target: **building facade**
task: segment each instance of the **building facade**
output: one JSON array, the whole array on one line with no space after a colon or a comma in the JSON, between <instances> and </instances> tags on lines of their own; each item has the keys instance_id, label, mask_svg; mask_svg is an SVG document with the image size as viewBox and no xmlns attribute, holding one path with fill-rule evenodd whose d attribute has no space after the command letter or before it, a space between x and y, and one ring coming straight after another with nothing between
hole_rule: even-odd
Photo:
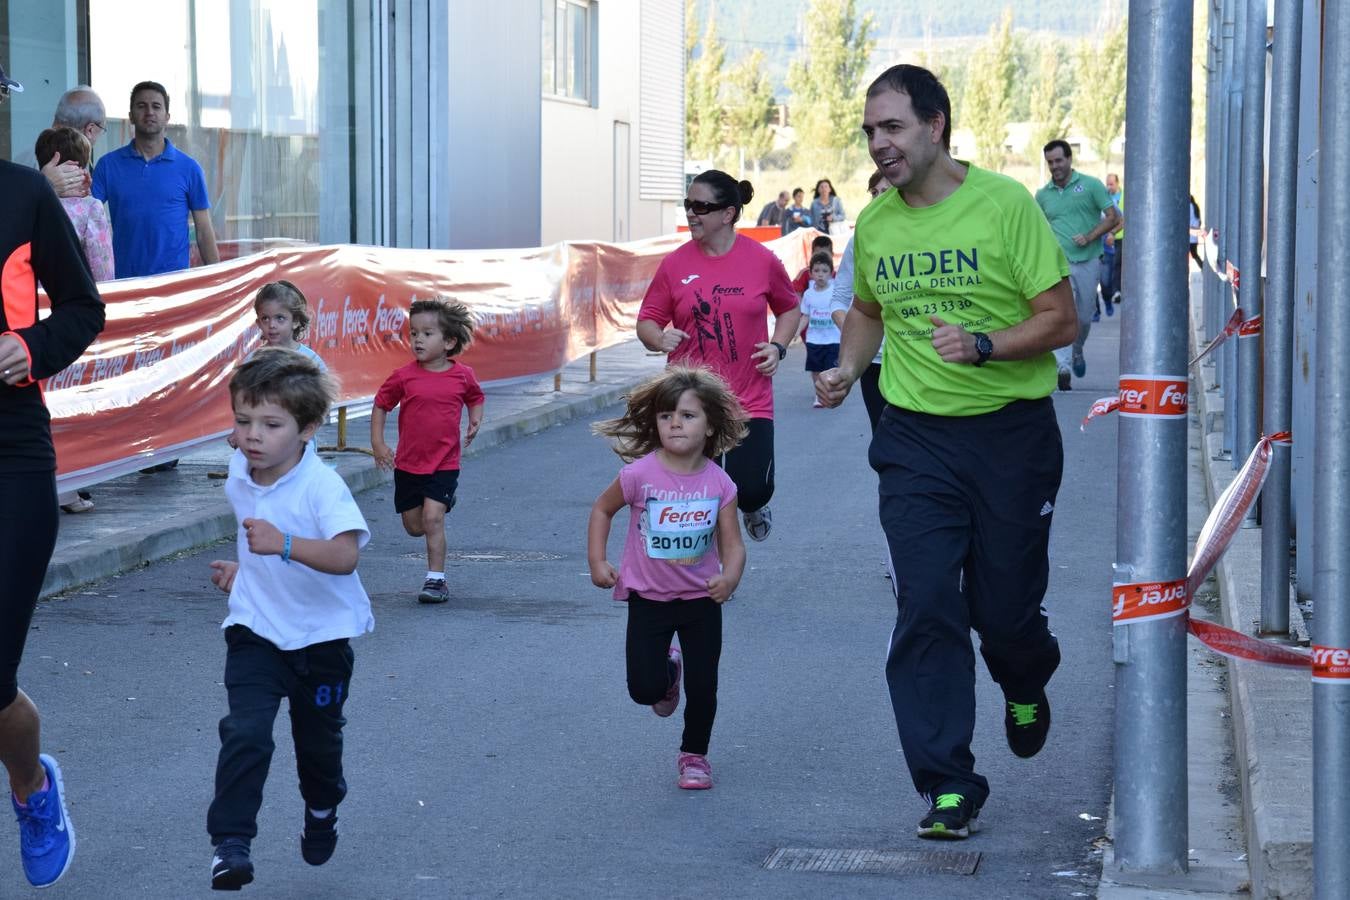
<instances>
[{"instance_id":1,"label":"building facade","mask_svg":"<svg viewBox=\"0 0 1350 900\"><path fill-rule=\"evenodd\" d=\"M682 188L683 108L683 8L679 0L209 0L0 0L0 59L27 89L0 108L0 152L8 159L31 162L32 146L67 87L91 84L107 105L107 130L94 147L95 158L132 139L127 116L131 87L144 79L161 82L169 92L170 140L203 164L211 197L213 223L228 255L282 240L456 249L527 247L565 239L632 239L674 230Z\"/></svg>"}]
</instances>

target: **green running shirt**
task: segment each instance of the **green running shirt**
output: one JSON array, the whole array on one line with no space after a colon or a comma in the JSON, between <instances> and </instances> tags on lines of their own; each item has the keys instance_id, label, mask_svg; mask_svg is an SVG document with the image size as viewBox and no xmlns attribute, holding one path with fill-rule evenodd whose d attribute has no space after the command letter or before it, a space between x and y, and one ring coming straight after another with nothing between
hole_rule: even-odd
<instances>
[{"instance_id":1,"label":"green running shirt","mask_svg":"<svg viewBox=\"0 0 1350 900\"><path fill-rule=\"evenodd\" d=\"M969 169L965 181L951 195L933 206L916 208L906 204L898 191L888 191L867 206L858 217L854 241L855 265L854 290L858 298L881 305L885 339L880 389L889 403L907 410L943 416L969 416L992 412L1015 400L1044 398L1056 389L1057 367L1051 352L1020 361L991 361L982 366L944 363L933 349L931 314L972 331L991 333L1017 324L1032 316L1029 301L1068 276L1068 263L1031 194L1015 180L962 162Z\"/></svg>"}]
</instances>

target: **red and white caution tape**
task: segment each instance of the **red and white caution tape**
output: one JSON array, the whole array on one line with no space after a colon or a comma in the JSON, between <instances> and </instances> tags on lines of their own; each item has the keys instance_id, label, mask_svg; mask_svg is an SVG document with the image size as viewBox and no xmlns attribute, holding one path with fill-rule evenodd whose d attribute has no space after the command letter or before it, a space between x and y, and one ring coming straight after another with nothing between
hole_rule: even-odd
<instances>
[{"instance_id":1,"label":"red and white caution tape","mask_svg":"<svg viewBox=\"0 0 1350 900\"><path fill-rule=\"evenodd\" d=\"M1243 312L1241 308L1236 308L1221 332L1217 335L1188 363L1188 367L1193 367L1229 338L1239 333L1243 323Z\"/></svg>"},{"instance_id":2,"label":"red and white caution tape","mask_svg":"<svg viewBox=\"0 0 1350 900\"><path fill-rule=\"evenodd\" d=\"M1275 443L1287 444L1291 442L1290 433L1283 432L1270 436L1262 436L1237 475L1221 495L1206 521L1197 540L1195 553L1187 577L1188 593L1192 595L1208 575L1231 541L1261 490L1269 471L1269 465Z\"/></svg>"},{"instance_id":3,"label":"red and white caution tape","mask_svg":"<svg viewBox=\"0 0 1350 900\"><path fill-rule=\"evenodd\" d=\"M1085 432L1087 424L1093 419L1107 415L1120 407L1119 395L1100 398L1093 402L1088 413L1080 425L1080 430Z\"/></svg>"},{"instance_id":4,"label":"red and white caution tape","mask_svg":"<svg viewBox=\"0 0 1350 900\"><path fill-rule=\"evenodd\" d=\"M1283 432L1260 439L1237 476L1220 497L1201 531L1192 563L1184 581L1113 585L1113 624L1129 624L1187 613L1192 597L1229 545L1262 488L1267 477L1274 444L1290 444L1291 434ZM1350 684L1350 649L1315 648L1311 654L1304 649L1262 640L1211 622L1188 617L1188 630L1209 649L1228 657L1287 667L1306 668L1312 665L1314 680Z\"/></svg>"}]
</instances>

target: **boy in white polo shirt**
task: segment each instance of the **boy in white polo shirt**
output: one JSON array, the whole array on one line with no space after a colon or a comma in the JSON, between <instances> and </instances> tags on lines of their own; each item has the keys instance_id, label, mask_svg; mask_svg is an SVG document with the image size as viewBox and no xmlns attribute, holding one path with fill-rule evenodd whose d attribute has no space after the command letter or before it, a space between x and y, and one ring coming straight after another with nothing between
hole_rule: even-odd
<instances>
[{"instance_id":1,"label":"boy in white polo shirt","mask_svg":"<svg viewBox=\"0 0 1350 900\"><path fill-rule=\"evenodd\" d=\"M213 845L212 888L233 891L254 880L249 846L257 831L256 818L273 749L273 725L282 697L288 700L302 797L306 804L301 842L302 859L314 866L328 861L337 841L336 808L347 792L342 767L343 710L354 660L348 639L373 630L370 602L355 571L360 548L369 540L369 528L343 480L306 448L335 397L335 382L308 359L292 350L263 348L237 369L230 383L238 450L231 459L225 491L239 520L238 562L214 560L212 581L229 595L229 613L223 624L227 646L225 677L230 712L220 722L221 747L207 823Z\"/></svg>"}]
</instances>

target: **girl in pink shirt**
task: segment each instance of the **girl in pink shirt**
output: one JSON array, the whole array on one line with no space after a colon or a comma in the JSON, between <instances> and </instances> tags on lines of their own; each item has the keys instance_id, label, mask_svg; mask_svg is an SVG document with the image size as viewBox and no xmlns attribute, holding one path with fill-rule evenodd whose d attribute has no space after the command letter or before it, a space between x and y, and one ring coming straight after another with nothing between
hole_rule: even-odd
<instances>
[{"instance_id":1,"label":"girl in pink shirt","mask_svg":"<svg viewBox=\"0 0 1350 900\"><path fill-rule=\"evenodd\" d=\"M596 424L595 432L616 439L616 452L628 463L593 505L588 528L588 558L592 581L598 587L614 589L614 598L628 602L626 650L628 691L635 702L650 706L658 716L670 716L678 706L682 674L686 699L685 726L677 763L679 788L695 790L712 788L707 752L715 713L722 626L721 605L734 593L745 566L745 550L736 516L737 487L713 459L734 447L746 435L745 411L724 380L706 369L673 367L641 384L628 396L628 409L620 418ZM629 522L620 568L616 570L607 560L606 552L613 516L627 505ZM678 633L679 649L670 643Z\"/></svg>"}]
</instances>

